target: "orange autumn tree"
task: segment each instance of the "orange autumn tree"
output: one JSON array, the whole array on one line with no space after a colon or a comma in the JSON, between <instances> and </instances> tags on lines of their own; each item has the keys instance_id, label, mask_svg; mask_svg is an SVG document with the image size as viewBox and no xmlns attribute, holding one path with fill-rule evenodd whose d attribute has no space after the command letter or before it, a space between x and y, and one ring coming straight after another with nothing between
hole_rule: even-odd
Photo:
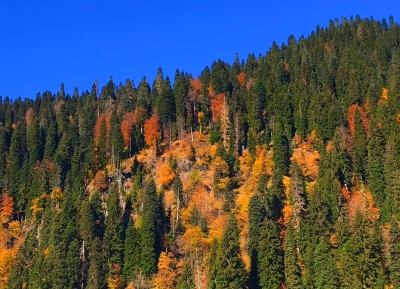
<instances>
[{"instance_id":1,"label":"orange autumn tree","mask_svg":"<svg viewBox=\"0 0 400 289\"><path fill-rule=\"evenodd\" d=\"M177 274L177 267L178 263L173 253L169 252L162 252L159 258L158 266L158 270L157 274L154 279L154 288L159 289L171 289L176 288Z\"/></svg>"},{"instance_id":2,"label":"orange autumn tree","mask_svg":"<svg viewBox=\"0 0 400 289\"><path fill-rule=\"evenodd\" d=\"M167 187L171 184L174 179L175 175L175 174L169 165L165 163L162 163L158 168L158 183L162 184L162 186Z\"/></svg>"},{"instance_id":3,"label":"orange autumn tree","mask_svg":"<svg viewBox=\"0 0 400 289\"><path fill-rule=\"evenodd\" d=\"M225 96L222 92L214 97L211 98L211 108L210 106L212 113L212 121L215 123L223 110L224 105L225 101Z\"/></svg>"},{"instance_id":4,"label":"orange autumn tree","mask_svg":"<svg viewBox=\"0 0 400 289\"><path fill-rule=\"evenodd\" d=\"M129 146L129 153L131 156L131 134L134 123L134 114L133 112L129 112L125 114L121 123L121 130L123 138L124 145L127 150Z\"/></svg>"},{"instance_id":5,"label":"orange autumn tree","mask_svg":"<svg viewBox=\"0 0 400 289\"><path fill-rule=\"evenodd\" d=\"M111 121L111 117L109 114L101 113L97 119L94 129L94 139L96 146L98 143L100 135L101 127L103 120L105 120L106 124L107 139L109 139L109 135L111 126L110 119Z\"/></svg>"},{"instance_id":6,"label":"orange autumn tree","mask_svg":"<svg viewBox=\"0 0 400 289\"><path fill-rule=\"evenodd\" d=\"M355 131L355 115L356 111L358 111L361 117L364 128L367 133L369 132L369 121L367 116L365 112L361 107L356 104L354 104L349 107L348 116L347 118L351 135L353 137L354 137Z\"/></svg>"},{"instance_id":7,"label":"orange autumn tree","mask_svg":"<svg viewBox=\"0 0 400 289\"><path fill-rule=\"evenodd\" d=\"M161 138L160 133L159 118L157 114L153 114L150 118L145 121L144 126L144 134L145 140L147 145L151 147L156 147L157 143Z\"/></svg>"},{"instance_id":8,"label":"orange autumn tree","mask_svg":"<svg viewBox=\"0 0 400 289\"><path fill-rule=\"evenodd\" d=\"M238 81L240 85L240 87L242 87L245 81L246 75L244 72L242 72L238 75L237 79L238 77Z\"/></svg>"},{"instance_id":9,"label":"orange autumn tree","mask_svg":"<svg viewBox=\"0 0 400 289\"><path fill-rule=\"evenodd\" d=\"M5 192L0 198L0 222L4 224L9 222L12 218L14 210L14 205L13 198L8 195L8 192Z\"/></svg>"}]
</instances>

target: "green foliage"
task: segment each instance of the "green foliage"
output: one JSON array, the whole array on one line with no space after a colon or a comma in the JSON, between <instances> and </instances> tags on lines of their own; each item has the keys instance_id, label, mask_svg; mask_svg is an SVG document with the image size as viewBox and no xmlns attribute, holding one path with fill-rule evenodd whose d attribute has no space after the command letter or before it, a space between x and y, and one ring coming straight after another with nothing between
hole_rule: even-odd
<instances>
[{"instance_id":1,"label":"green foliage","mask_svg":"<svg viewBox=\"0 0 400 289\"><path fill-rule=\"evenodd\" d=\"M185 268L172 268L180 275L178 288L195 288L193 272L201 283L205 259L210 261L208 288L343 288L399 288L399 238L398 227L400 200L400 80L398 71L400 66L400 26L392 19L379 21L357 17L331 20L326 28L319 27L306 38L297 39L292 35L280 47L274 42L266 55L249 54L245 62L236 55L233 65L219 60L204 68L198 79L177 69L173 82L158 69L152 88L144 76L136 89L132 79L117 86L111 78L102 88L96 80L89 92L76 89L69 96L62 83L58 94L47 91L30 99L0 98L0 198L6 194L13 198L12 213L0 206L1 230L1 257L19 247L7 284L8 288L111 288L110 279L119 277L121 287L133 282L135 287L148 287L157 269L158 257L163 250L172 251L178 264L185 260ZM249 192L248 239L247 248L250 259L249 279L240 256L239 230L232 215L221 240L214 240L209 249L204 241L196 244L196 253L180 253L184 221L201 228L202 239L208 239L214 230L210 220L217 214L240 211L236 193L243 193L242 185L256 174L261 145L273 159L273 167L261 172L255 192ZM157 158L169 149L174 176L172 205L164 210L162 193L157 193L154 180L150 180ZM160 145L156 155L143 157L144 139L144 122L155 113L160 117ZM133 117L130 154L124 152L121 121L128 111ZM206 187L204 207L192 206L204 175L214 176L214 184ZM202 159L209 143L218 145L216 155L219 162L210 174L205 173L209 159ZM224 94L229 113L213 120L214 97L220 93ZM93 191L93 179L97 172L105 170L110 190ZM222 210L210 210L207 194L214 194L223 204ZM297 165L291 154L299 149L305 159ZM355 191L365 193L367 202L357 203ZM318 165L318 176L308 174L310 166ZM309 156L318 150L317 164L311 164ZM289 195L283 183L289 175L291 183ZM187 176L196 176L193 186L187 186ZM189 156L186 149L188 136L192 137ZM178 215L171 216L175 205L179 204ZM11 263L1 258L0 267ZM291 219L282 218L291 209ZM174 153L181 149L186 158ZM129 156L136 156L132 165ZM376 207L371 215L371 204Z\"/></svg>"},{"instance_id":2,"label":"green foliage","mask_svg":"<svg viewBox=\"0 0 400 289\"><path fill-rule=\"evenodd\" d=\"M245 284L247 275L245 269L245 265L240 256L239 230L235 216L231 214L220 244L214 266L215 266L215 277L209 280L209 283L214 283L215 289L230 288L243 288Z\"/></svg>"},{"instance_id":3,"label":"green foliage","mask_svg":"<svg viewBox=\"0 0 400 289\"><path fill-rule=\"evenodd\" d=\"M277 225L274 221L270 219L266 219L261 225L260 229L260 233L259 242L257 247L258 255L258 271L259 287L253 287L256 288L266 288L277 289L281 288L284 279L283 260L283 256L281 248L281 242Z\"/></svg>"},{"instance_id":4,"label":"green foliage","mask_svg":"<svg viewBox=\"0 0 400 289\"><path fill-rule=\"evenodd\" d=\"M194 280L193 272L191 266L187 263L186 263L183 268L183 270L181 275L179 278L177 286L177 289L194 289L196 288Z\"/></svg>"},{"instance_id":5,"label":"green foliage","mask_svg":"<svg viewBox=\"0 0 400 289\"><path fill-rule=\"evenodd\" d=\"M143 203L142 216L142 224L140 230L140 246L142 249L140 259L140 269L148 278L157 271L157 264L159 255L161 251L161 238L163 231L163 220L162 209L159 198L156 192L156 186L154 181L152 178L148 184L145 191L145 198Z\"/></svg>"}]
</instances>

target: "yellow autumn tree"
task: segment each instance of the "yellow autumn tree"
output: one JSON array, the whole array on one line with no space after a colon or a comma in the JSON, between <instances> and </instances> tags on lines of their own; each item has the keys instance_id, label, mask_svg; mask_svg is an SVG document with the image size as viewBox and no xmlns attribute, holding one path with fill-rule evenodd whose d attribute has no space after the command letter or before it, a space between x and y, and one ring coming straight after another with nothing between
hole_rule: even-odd
<instances>
[{"instance_id":1,"label":"yellow autumn tree","mask_svg":"<svg viewBox=\"0 0 400 289\"><path fill-rule=\"evenodd\" d=\"M176 265L177 267L177 260L172 252L165 253L167 252L162 252L159 258L158 266L158 270L157 274L154 279L154 289L171 289L176 288L177 274L176 269L177 271Z\"/></svg>"}]
</instances>

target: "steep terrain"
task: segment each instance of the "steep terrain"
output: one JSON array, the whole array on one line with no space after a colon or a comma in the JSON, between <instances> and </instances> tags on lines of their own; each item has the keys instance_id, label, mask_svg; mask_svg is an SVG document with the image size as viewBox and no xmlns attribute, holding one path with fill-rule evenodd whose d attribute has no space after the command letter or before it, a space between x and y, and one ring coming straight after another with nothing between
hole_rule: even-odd
<instances>
[{"instance_id":1,"label":"steep terrain","mask_svg":"<svg viewBox=\"0 0 400 289\"><path fill-rule=\"evenodd\" d=\"M102 88L95 81L90 92L66 94L63 84L55 95L47 91L33 99L0 99L0 288L161 288L203 288L212 289L235 288L400 288L400 47L400 27L391 16L388 22L357 18L330 21L328 28L319 27L306 38L295 39L292 35L281 47L274 42L266 55L256 57L251 53L244 62L237 55L232 65L219 60L204 69L199 77L177 70L173 82L158 69L155 80L151 87L144 76L137 87L128 79L125 84L115 85L112 79Z\"/></svg>"}]
</instances>

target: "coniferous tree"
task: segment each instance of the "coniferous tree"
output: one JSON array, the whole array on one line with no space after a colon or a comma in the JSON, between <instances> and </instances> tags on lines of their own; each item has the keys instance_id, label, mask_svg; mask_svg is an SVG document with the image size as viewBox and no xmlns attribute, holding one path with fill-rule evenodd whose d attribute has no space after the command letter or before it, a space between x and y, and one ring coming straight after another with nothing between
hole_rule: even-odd
<instances>
[{"instance_id":1,"label":"coniferous tree","mask_svg":"<svg viewBox=\"0 0 400 289\"><path fill-rule=\"evenodd\" d=\"M389 275L391 283L395 289L400 288L400 267L399 269L400 263L400 231L399 224L397 216L393 216L391 220L389 233L390 235L390 248L389 253L390 257L389 262Z\"/></svg>"},{"instance_id":2,"label":"coniferous tree","mask_svg":"<svg viewBox=\"0 0 400 289\"><path fill-rule=\"evenodd\" d=\"M259 287L253 287L256 288L267 288L276 289L281 288L283 281L284 277L283 262L283 256L281 248L281 242L277 225L274 221L270 219L266 219L261 225L260 230L260 240L257 247L258 253L258 271Z\"/></svg>"},{"instance_id":3,"label":"coniferous tree","mask_svg":"<svg viewBox=\"0 0 400 289\"><path fill-rule=\"evenodd\" d=\"M319 244L316 247L314 254L315 258L313 266L315 288L321 288L332 289L340 287L338 270L330 250L328 241L326 237L321 237Z\"/></svg>"},{"instance_id":4,"label":"coniferous tree","mask_svg":"<svg viewBox=\"0 0 400 289\"><path fill-rule=\"evenodd\" d=\"M225 230L217 253L217 257L215 263L215 279L210 279L209 282L214 283L216 289L229 288L244 288L247 276L245 269L245 265L241 258L240 253L239 234L239 230L235 216L231 214Z\"/></svg>"},{"instance_id":5,"label":"coniferous tree","mask_svg":"<svg viewBox=\"0 0 400 289\"><path fill-rule=\"evenodd\" d=\"M140 241L138 231L134 226L134 221L130 218L126 232L125 245L124 252L124 256L123 273L125 278L128 282L134 278L135 272L139 269L140 259Z\"/></svg>"},{"instance_id":6,"label":"coniferous tree","mask_svg":"<svg viewBox=\"0 0 400 289\"><path fill-rule=\"evenodd\" d=\"M124 238L123 233L122 215L119 203L118 189L115 187L113 187L110 192L108 196L107 203L107 209L105 225L105 229L103 241L103 249L106 259L108 263L108 270L109 274L121 274L122 262L124 247Z\"/></svg>"},{"instance_id":7,"label":"coniferous tree","mask_svg":"<svg viewBox=\"0 0 400 289\"><path fill-rule=\"evenodd\" d=\"M153 179L151 179L148 184L145 191L145 198L143 203L142 216L142 224L140 230L140 245L141 249L140 264L140 269L148 278L157 271L157 266L158 258L161 248L160 240L161 242L162 228L162 216L160 216L160 204L158 196L157 196L155 183Z\"/></svg>"},{"instance_id":8,"label":"coniferous tree","mask_svg":"<svg viewBox=\"0 0 400 289\"><path fill-rule=\"evenodd\" d=\"M179 278L177 285L177 289L195 289L196 287L194 280L193 273L191 266L187 263L186 263L183 268L183 270L181 275Z\"/></svg>"},{"instance_id":9,"label":"coniferous tree","mask_svg":"<svg viewBox=\"0 0 400 289\"><path fill-rule=\"evenodd\" d=\"M284 263L285 271L284 269L285 277L285 282L286 288L291 289L301 289L301 272L298 264L297 249L297 234L291 221L286 228L284 249L285 247L284 258Z\"/></svg>"}]
</instances>

